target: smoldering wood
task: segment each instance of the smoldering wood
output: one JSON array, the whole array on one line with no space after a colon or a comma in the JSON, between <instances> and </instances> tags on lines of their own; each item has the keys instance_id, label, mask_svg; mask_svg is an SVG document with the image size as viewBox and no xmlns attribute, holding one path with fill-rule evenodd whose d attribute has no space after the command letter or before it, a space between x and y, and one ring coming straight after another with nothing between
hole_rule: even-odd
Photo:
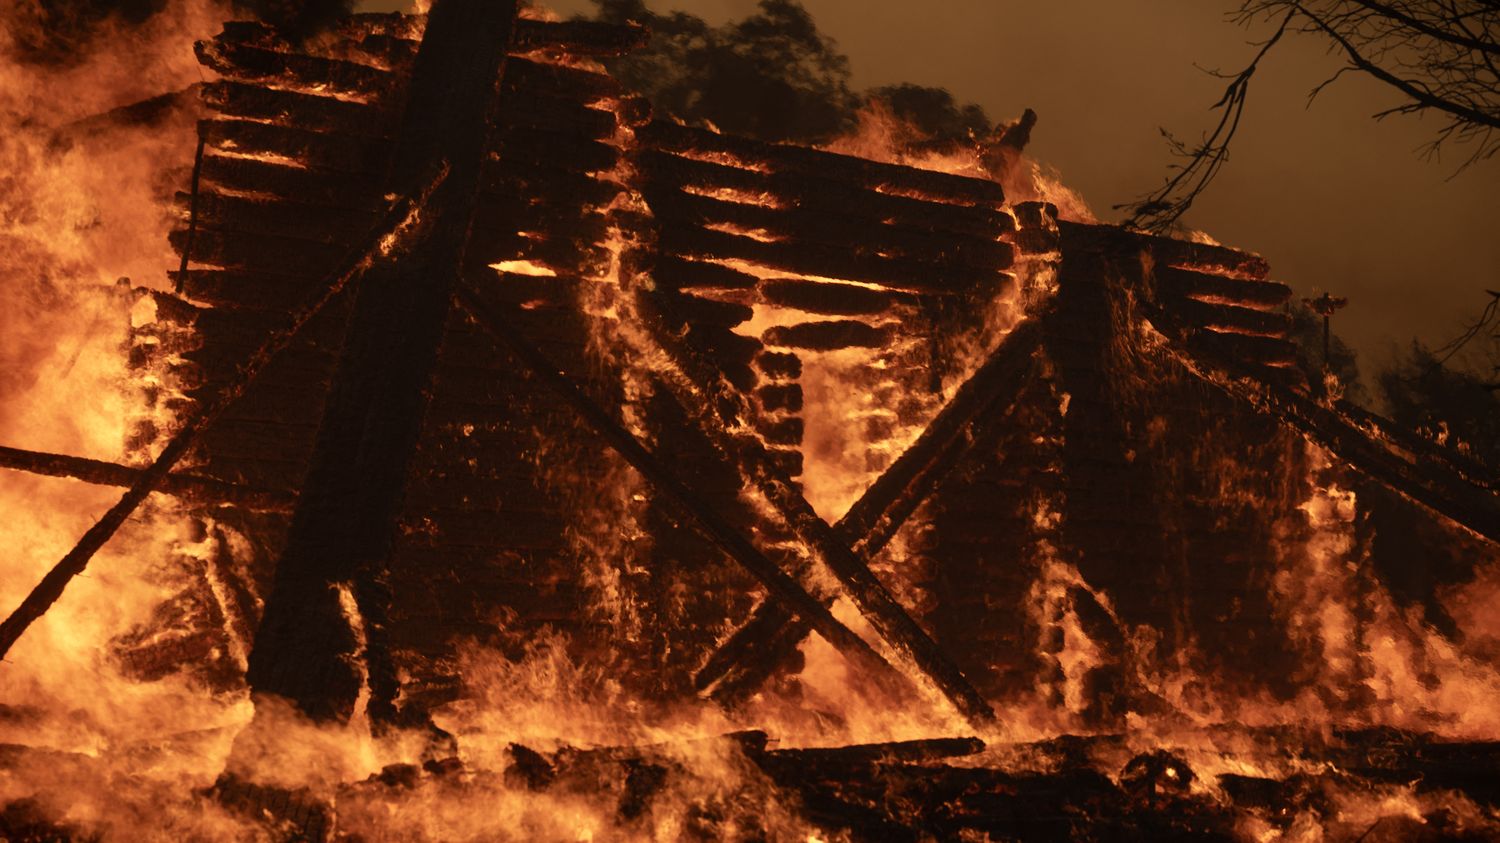
<instances>
[{"instance_id":1,"label":"smoldering wood","mask_svg":"<svg viewBox=\"0 0 1500 843\"><path fill-rule=\"evenodd\" d=\"M546 21L523 19L517 21L517 28L511 50L556 49L579 56L614 56L626 54L643 46L649 39L649 30L637 24L616 24L593 21Z\"/></svg>"},{"instance_id":2,"label":"smoldering wood","mask_svg":"<svg viewBox=\"0 0 1500 843\"><path fill-rule=\"evenodd\" d=\"M662 229L658 244L664 252L677 257L702 260L742 260L762 265L781 272L820 276L871 283L904 292L961 292L982 295L998 294L1012 279L999 271L870 254L857 254L846 248L816 243L791 241L767 242L750 237L691 225L677 225Z\"/></svg>"},{"instance_id":3,"label":"smoldering wood","mask_svg":"<svg viewBox=\"0 0 1500 843\"><path fill-rule=\"evenodd\" d=\"M836 320L830 321L809 322L787 326L775 326L767 329L762 335L763 342L768 346L816 351L825 351L849 348L882 348L888 344L893 333L889 325L874 326L858 320Z\"/></svg>"},{"instance_id":4,"label":"smoldering wood","mask_svg":"<svg viewBox=\"0 0 1500 843\"><path fill-rule=\"evenodd\" d=\"M210 265L220 268L304 278L314 280L335 271L346 250L343 246L284 236L255 235L220 230L201 224L192 237L192 250L189 254L191 262ZM175 230L169 234L169 241L177 250L185 250L188 241L187 230Z\"/></svg>"},{"instance_id":5,"label":"smoldering wood","mask_svg":"<svg viewBox=\"0 0 1500 843\"><path fill-rule=\"evenodd\" d=\"M0 446L0 467L45 476L72 478L96 485L129 487L140 478L143 469L101 460ZM288 508L294 498L281 490L251 487L187 473L170 473L164 477L157 488L159 492L209 503L234 503L249 507L279 509Z\"/></svg>"},{"instance_id":6,"label":"smoldering wood","mask_svg":"<svg viewBox=\"0 0 1500 843\"><path fill-rule=\"evenodd\" d=\"M646 195L655 216L667 224L686 224L698 226L731 225L744 230L762 231L781 241L804 242L830 246L844 245L857 254L888 255L937 264L950 264L984 270L1003 270L1012 266L1013 246L995 239L968 239L930 233L883 223L874 225L850 216L795 208L772 208L730 201L674 190L648 190Z\"/></svg>"},{"instance_id":7,"label":"smoldering wood","mask_svg":"<svg viewBox=\"0 0 1500 843\"><path fill-rule=\"evenodd\" d=\"M840 316L868 316L887 313L899 304L914 302L913 297L899 295L856 285L813 281L795 278L773 278L763 281L758 287L758 292L769 303L817 314Z\"/></svg>"},{"instance_id":8,"label":"smoldering wood","mask_svg":"<svg viewBox=\"0 0 1500 843\"><path fill-rule=\"evenodd\" d=\"M356 239L372 225L378 216L378 212L298 203L291 201L225 193L207 189L198 191L196 199L197 222L201 226L242 233L292 238L342 246ZM194 197L186 193L178 193L175 198L176 208L184 213Z\"/></svg>"},{"instance_id":9,"label":"smoldering wood","mask_svg":"<svg viewBox=\"0 0 1500 843\"><path fill-rule=\"evenodd\" d=\"M652 271L652 279L665 289L681 290L702 289L729 289L736 290L754 288L760 280L754 275L713 262L692 260L668 255L658 256Z\"/></svg>"},{"instance_id":10,"label":"smoldering wood","mask_svg":"<svg viewBox=\"0 0 1500 843\"><path fill-rule=\"evenodd\" d=\"M775 384L761 387L755 391L755 395L761 406L765 411L774 413L779 411L793 413L799 412L803 405L803 394L802 387L798 384Z\"/></svg>"},{"instance_id":11,"label":"smoldering wood","mask_svg":"<svg viewBox=\"0 0 1500 843\"><path fill-rule=\"evenodd\" d=\"M1251 280L1207 273L1179 267L1166 266L1155 268L1158 291L1164 296L1176 296L1184 299L1197 298L1213 301L1217 300L1232 303L1242 307L1269 310L1282 307L1292 296L1291 288L1276 282Z\"/></svg>"},{"instance_id":12,"label":"smoldering wood","mask_svg":"<svg viewBox=\"0 0 1500 843\"><path fill-rule=\"evenodd\" d=\"M1291 329L1291 316L1285 311L1269 311L1223 304L1213 304L1191 299L1185 299L1171 304L1186 322L1212 329L1276 338L1286 338Z\"/></svg>"},{"instance_id":13,"label":"smoldering wood","mask_svg":"<svg viewBox=\"0 0 1500 843\"><path fill-rule=\"evenodd\" d=\"M201 63L231 80L260 83L272 83L313 94L328 90L374 103L399 101L405 87L396 84L396 75L381 68L349 61L263 47L221 37L196 43L195 51Z\"/></svg>"},{"instance_id":14,"label":"smoldering wood","mask_svg":"<svg viewBox=\"0 0 1500 843\"><path fill-rule=\"evenodd\" d=\"M1217 332L1203 329L1191 329L1184 340L1189 348L1210 355L1227 357L1266 367L1295 367L1297 359L1297 346L1291 341L1279 338Z\"/></svg>"},{"instance_id":15,"label":"smoldering wood","mask_svg":"<svg viewBox=\"0 0 1500 843\"><path fill-rule=\"evenodd\" d=\"M508 61L507 77L502 83L502 91L507 92L523 90L587 102L616 98L625 95L622 84L610 75L580 68L517 57Z\"/></svg>"},{"instance_id":16,"label":"smoldering wood","mask_svg":"<svg viewBox=\"0 0 1500 843\"><path fill-rule=\"evenodd\" d=\"M875 223L990 242L1014 230L1014 220L1008 213L984 207L948 204L879 192L860 182L839 180L831 174L815 172L769 172L688 157L648 146L638 152L638 162L650 181L665 187L736 191L754 197L762 196L774 203L858 218Z\"/></svg>"},{"instance_id":17,"label":"smoldering wood","mask_svg":"<svg viewBox=\"0 0 1500 843\"><path fill-rule=\"evenodd\" d=\"M289 162L248 158L219 154L210 149L206 151L203 163L203 182L235 191L288 199L314 205L379 212L384 206L379 178L369 173L345 173L295 166Z\"/></svg>"},{"instance_id":18,"label":"smoldering wood","mask_svg":"<svg viewBox=\"0 0 1500 843\"><path fill-rule=\"evenodd\" d=\"M229 117L285 123L292 122L308 130L378 137L387 136L399 114L388 108L326 96L272 88L230 80L221 80L204 84L201 90L202 100L217 112Z\"/></svg>"},{"instance_id":19,"label":"smoldering wood","mask_svg":"<svg viewBox=\"0 0 1500 843\"><path fill-rule=\"evenodd\" d=\"M1004 203L1003 191L998 182L877 162L799 146L771 144L686 126L658 119L637 132L649 146L678 153L724 153L754 166L764 166L775 172L816 174L867 185L882 192L900 195L900 191L911 191L929 200L1001 210Z\"/></svg>"},{"instance_id":20,"label":"smoldering wood","mask_svg":"<svg viewBox=\"0 0 1500 843\"><path fill-rule=\"evenodd\" d=\"M754 311L748 306L736 303L719 301L686 293L674 293L673 298L673 310L693 324L731 328L750 320Z\"/></svg>"},{"instance_id":21,"label":"smoldering wood","mask_svg":"<svg viewBox=\"0 0 1500 843\"><path fill-rule=\"evenodd\" d=\"M756 368L765 375L767 379L775 381L794 381L801 377L802 364L800 359L797 355L785 352L766 351L756 355L755 360Z\"/></svg>"}]
</instances>

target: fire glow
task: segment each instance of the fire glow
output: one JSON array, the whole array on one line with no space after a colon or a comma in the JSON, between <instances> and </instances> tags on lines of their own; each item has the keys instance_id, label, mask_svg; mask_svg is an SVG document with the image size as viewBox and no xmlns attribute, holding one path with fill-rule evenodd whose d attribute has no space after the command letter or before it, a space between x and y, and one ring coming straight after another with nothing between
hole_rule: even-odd
<instances>
[{"instance_id":1,"label":"fire glow","mask_svg":"<svg viewBox=\"0 0 1500 843\"><path fill-rule=\"evenodd\" d=\"M469 0L439 0L430 17L357 15L303 45L219 9L172 2L129 57L104 49L65 71L9 64L0 143L0 275L12 297L0 385L0 609L11 612L129 486L154 476L154 492L30 625L22 622L0 668L0 837L23 839L1231 839L1278 841L1500 834L1500 627L1500 503L1436 442L1397 443L1297 369L1284 288L1253 253L1107 227L1015 145L907 159L879 109L825 149L763 143L651 116L598 62L641 45L639 28L579 23ZM496 101L412 102L448 133L405 138L396 91L470 83ZM169 474L172 442L253 367L254 375ZM157 113L110 109L184 89ZM709 183L709 166L735 169L731 184ZM77 114L47 110L75 89ZM146 50L152 74L122 74ZM467 79L488 60L500 78Z\"/></svg>"}]
</instances>

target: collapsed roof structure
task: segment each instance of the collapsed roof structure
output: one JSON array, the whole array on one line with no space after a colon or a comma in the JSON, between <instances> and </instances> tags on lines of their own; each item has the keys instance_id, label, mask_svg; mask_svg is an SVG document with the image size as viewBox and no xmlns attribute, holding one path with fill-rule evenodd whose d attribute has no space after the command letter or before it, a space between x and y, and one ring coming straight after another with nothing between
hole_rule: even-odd
<instances>
[{"instance_id":1,"label":"collapsed roof structure","mask_svg":"<svg viewBox=\"0 0 1500 843\"><path fill-rule=\"evenodd\" d=\"M1306 382L1289 335L1288 290L1253 253L1063 219L1047 200L1010 201L996 180L735 137L663 119L591 61L639 46L640 28L515 18L513 4L441 0L429 16L355 15L329 36L298 46L260 24L232 23L198 50L210 81L192 184L181 192L176 293L150 293L157 317L136 328L131 358L177 426L138 431L147 469L7 450L6 465L131 487L129 494L0 629L6 650L152 489L193 500L218 547L145 633L115 641L117 657L142 678L191 669L207 684L287 700L312 720L347 721L359 707L378 729L425 732L437 760L458 752L432 715L466 693L458 650L476 640L517 657L537 635L562 635L572 659L606 668L639 700L711 699L733 711L766 694L795 694L806 639L816 632L891 706L947 705L980 734L992 729L1024 688L1105 735L1174 707L1147 667L1177 661L1217 683L1288 699L1317 686L1332 710L1353 716L1381 702L1365 659L1332 676L1278 596L1289 553L1333 520L1361 547L1361 570L1311 572L1332 590L1386 589L1442 627L1434 594L1500 539L1494 472L1459 453L1402 431ZM1192 801L1180 759L1141 755L1118 778L1028 778L943 761L984 748L964 739L823 750L767 750L764 733L730 738L827 831L874 837L969 833L1066 836L1087 828L1212 835L1234 826L1236 816ZM516 746L512 775L537 790L576 778L617 797L623 827L643 815L673 768L648 749L544 754ZM1493 801L1494 749L1474 743L1451 755L1380 731L1325 737L1317 751L1377 778L1412 772ZM322 839L338 830L325 801L267 788L229 770L218 797L280 819L287 834ZM1250 780L1226 783L1241 811L1269 811ZM1338 513L1340 488L1356 488L1362 514ZM1430 556L1425 575L1409 574L1414 542ZM1067 768L1080 747L1039 748Z\"/></svg>"}]
</instances>

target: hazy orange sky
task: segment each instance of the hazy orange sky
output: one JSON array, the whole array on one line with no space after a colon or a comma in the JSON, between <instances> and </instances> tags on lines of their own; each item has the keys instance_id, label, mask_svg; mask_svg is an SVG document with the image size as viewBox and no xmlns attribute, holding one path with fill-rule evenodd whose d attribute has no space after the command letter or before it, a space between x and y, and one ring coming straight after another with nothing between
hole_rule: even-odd
<instances>
[{"instance_id":1,"label":"hazy orange sky","mask_svg":"<svg viewBox=\"0 0 1500 843\"><path fill-rule=\"evenodd\" d=\"M1335 328L1358 349L1366 370L1415 336L1440 345L1487 301L1482 289L1500 289L1500 158L1453 175L1464 150L1456 148L1435 164L1416 155L1438 121L1396 117L1377 123L1369 115L1397 101L1384 87L1359 77L1345 77L1306 108L1307 92L1337 66L1318 42L1294 37L1279 44L1257 74L1230 163L1185 220L1222 241L1267 255L1276 276L1305 296L1325 289L1352 301L1335 320ZM1246 31L1225 21L1230 0L1059 0L928 0L921 2L802 0L819 25L849 55L856 88L903 82L946 87L960 99L980 103L995 120L1007 120L1030 106L1040 114L1029 151L1056 168L1105 220L1118 218L1108 207L1157 186L1169 159L1158 126L1193 139L1216 116L1208 111L1224 86L1193 66L1238 70L1255 52L1248 42L1267 35L1267 27ZM752 12L756 0L651 1L653 10L685 10L717 23ZM593 8L586 0L554 0L551 7L568 15ZM398 8L400 0L380 0L367 8Z\"/></svg>"}]
</instances>

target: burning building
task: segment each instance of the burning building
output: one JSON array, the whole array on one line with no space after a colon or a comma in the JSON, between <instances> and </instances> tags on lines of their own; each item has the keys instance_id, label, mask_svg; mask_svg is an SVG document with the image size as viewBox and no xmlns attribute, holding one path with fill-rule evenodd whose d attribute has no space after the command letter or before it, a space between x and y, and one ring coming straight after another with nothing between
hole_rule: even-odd
<instances>
[{"instance_id":1,"label":"burning building","mask_svg":"<svg viewBox=\"0 0 1500 843\"><path fill-rule=\"evenodd\" d=\"M1290 292L1255 253L1097 224L1029 169L1020 132L928 161L755 141L659 117L597 62L641 45L641 28L544 19L505 3L440 0L427 16L357 15L302 43L259 23L232 22L199 44L197 152L169 204L176 264L159 284L113 286L103 311L129 315L123 461L7 447L6 467L128 489L38 583L8 584L0 706L0 830L17 839L124 837L271 839L1490 839L1495 833L1499 674L1492 626L1500 520L1493 468L1341 400L1338 383L1307 378L1290 335ZM106 565L146 585L138 606L62 649L86 648L110 703L77 701L54 674L77 578Z\"/></svg>"}]
</instances>

